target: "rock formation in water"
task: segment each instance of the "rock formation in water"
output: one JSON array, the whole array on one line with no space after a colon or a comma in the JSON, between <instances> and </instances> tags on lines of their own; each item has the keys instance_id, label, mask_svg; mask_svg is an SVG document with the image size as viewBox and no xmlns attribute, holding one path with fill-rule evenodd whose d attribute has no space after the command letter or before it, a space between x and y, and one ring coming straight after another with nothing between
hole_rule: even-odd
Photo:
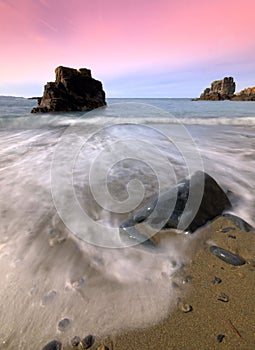
<instances>
[{"instance_id":1,"label":"rock formation in water","mask_svg":"<svg viewBox=\"0 0 255 350\"><path fill-rule=\"evenodd\" d=\"M215 81L211 83L211 88L206 88L202 94L200 96L199 100L211 100L215 101L224 100L229 100L233 98L235 90L236 85L234 81L233 77L225 77L224 79Z\"/></svg>"},{"instance_id":2,"label":"rock formation in water","mask_svg":"<svg viewBox=\"0 0 255 350\"><path fill-rule=\"evenodd\" d=\"M225 77L224 79L215 81L211 83L211 88L206 88L199 98L193 100L203 100L218 101L222 100L243 101L255 101L255 87L251 87L244 89L239 92L235 94L235 89L236 85L233 78L231 77Z\"/></svg>"},{"instance_id":3,"label":"rock formation in water","mask_svg":"<svg viewBox=\"0 0 255 350\"><path fill-rule=\"evenodd\" d=\"M38 107L33 108L31 112L34 113L61 112L59 111L89 111L106 105L105 98L105 93L101 82L92 78L90 70L85 68L76 69L60 66L55 69L56 78L54 82L48 82L44 88L44 93L42 97L38 99Z\"/></svg>"},{"instance_id":4,"label":"rock formation in water","mask_svg":"<svg viewBox=\"0 0 255 350\"><path fill-rule=\"evenodd\" d=\"M240 91L240 92L233 96L232 100L237 101L255 101L255 87L250 87L245 89L244 89Z\"/></svg>"}]
</instances>

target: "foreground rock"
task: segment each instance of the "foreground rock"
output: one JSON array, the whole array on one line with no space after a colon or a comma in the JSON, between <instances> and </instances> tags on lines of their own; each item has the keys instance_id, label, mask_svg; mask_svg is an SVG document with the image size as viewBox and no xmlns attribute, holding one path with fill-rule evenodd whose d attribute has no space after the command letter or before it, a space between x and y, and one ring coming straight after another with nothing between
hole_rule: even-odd
<instances>
[{"instance_id":1,"label":"foreground rock","mask_svg":"<svg viewBox=\"0 0 255 350\"><path fill-rule=\"evenodd\" d=\"M224 100L229 100L233 98L235 91L236 84L235 83L233 77L225 77L224 79L215 81L211 83L211 88L206 88L199 98L199 100L211 100L215 101Z\"/></svg>"},{"instance_id":2,"label":"foreground rock","mask_svg":"<svg viewBox=\"0 0 255 350\"><path fill-rule=\"evenodd\" d=\"M150 202L142 208L137 211L127 220L120 226L120 234L124 240L127 239L132 242L139 243L145 240L145 237L139 232L135 226L140 223L144 223L155 230L168 229L172 228L186 231L193 232L226 210L231 207L231 203L223 190L211 176L199 170L189 178L182 180L179 184L157 198Z\"/></svg>"},{"instance_id":3,"label":"foreground rock","mask_svg":"<svg viewBox=\"0 0 255 350\"><path fill-rule=\"evenodd\" d=\"M101 82L92 78L90 70L85 68L77 69L60 66L55 69L56 78L55 82L49 82L45 85L43 97L38 99L38 107L33 108L31 112L34 113L42 113L66 111L89 111L106 105L105 98L105 94Z\"/></svg>"}]
</instances>

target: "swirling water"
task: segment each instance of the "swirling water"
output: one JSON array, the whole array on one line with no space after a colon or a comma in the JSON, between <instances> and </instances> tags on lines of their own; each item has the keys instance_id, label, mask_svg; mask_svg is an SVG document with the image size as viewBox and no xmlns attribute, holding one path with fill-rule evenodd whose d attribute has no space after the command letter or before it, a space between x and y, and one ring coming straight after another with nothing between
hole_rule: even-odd
<instances>
[{"instance_id":1,"label":"swirling water","mask_svg":"<svg viewBox=\"0 0 255 350\"><path fill-rule=\"evenodd\" d=\"M0 173L1 189L0 196L1 226L0 230L1 288L2 312L0 316L2 327L0 337L3 346L10 349L44 342L57 333L56 325L61 318L68 317L72 320L72 328L59 338L69 337L80 330L101 334L116 331L121 327L139 327L156 321L165 315L171 305L169 278L177 266L183 262L183 253L187 248L187 239L171 241L171 248L159 255L156 263L153 255L134 248L124 249L113 249L120 245L117 226L139 205L196 170L203 169L213 176L224 189L231 191L232 211L254 225L255 195L255 102L206 102L181 99L108 99L108 107L87 113L29 114L36 101L19 98L0 97L0 148L1 156ZM84 327L84 320L89 318L90 324ZM36 341L32 333L37 335Z\"/></svg>"}]
</instances>

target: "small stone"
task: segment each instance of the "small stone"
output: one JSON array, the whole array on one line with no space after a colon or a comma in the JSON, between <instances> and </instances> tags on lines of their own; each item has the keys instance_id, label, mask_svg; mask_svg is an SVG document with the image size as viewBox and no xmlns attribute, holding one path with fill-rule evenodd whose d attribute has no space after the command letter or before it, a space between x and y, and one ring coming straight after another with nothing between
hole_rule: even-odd
<instances>
[{"instance_id":1,"label":"small stone","mask_svg":"<svg viewBox=\"0 0 255 350\"><path fill-rule=\"evenodd\" d=\"M218 343L221 343L223 340L225 336L226 335L220 334L217 336L217 339Z\"/></svg>"},{"instance_id":2,"label":"small stone","mask_svg":"<svg viewBox=\"0 0 255 350\"><path fill-rule=\"evenodd\" d=\"M228 237L234 239L236 239L236 236L231 234L229 234Z\"/></svg>"},{"instance_id":3,"label":"small stone","mask_svg":"<svg viewBox=\"0 0 255 350\"><path fill-rule=\"evenodd\" d=\"M78 347L80 343L81 340L79 336L74 336L76 337L72 338L71 343L72 346L74 347Z\"/></svg>"},{"instance_id":4,"label":"small stone","mask_svg":"<svg viewBox=\"0 0 255 350\"><path fill-rule=\"evenodd\" d=\"M89 348L94 344L95 340L94 336L90 335L87 336L81 341L82 349L87 349Z\"/></svg>"},{"instance_id":5,"label":"small stone","mask_svg":"<svg viewBox=\"0 0 255 350\"><path fill-rule=\"evenodd\" d=\"M187 276L183 279L182 283L185 284L192 280L193 278L193 276L189 275Z\"/></svg>"},{"instance_id":6,"label":"small stone","mask_svg":"<svg viewBox=\"0 0 255 350\"><path fill-rule=\"evenodd\" d=\"M77 280L72 282L71 283L72 287L76 289L77 289L81 288L84 284L85 283L85 279L82 277Z\"/></svg>"},{"instance_id":7,"label":"small stone","mask_svg":"<svg viewBox=\"0 0 255 350\"><path fill-rule=\"evenodd\" d=\"M193 310L192 306L186 303L182 302L182 301L179 297L177 300L177 306L179 309L181 311L185 313L187 313Z\"/></svg>"},{"instance_id":8,"label":"small stone","mask_svg":"<svg viewBox=\"0 0 255 350\"><path fill-rule=\"evenodd\" d=\"M109 348L108 347L104 345L100 345L97 349L98 350L109 350Z\"/></svg>"},{"instance_id":9,"label":"small stone","mask_svg":"<svg viewBox=\"0 0 255 350\"><path fill-rule=\"evenodd\" d=\"M52 302L55 298L57 294L58 293L54 290L49 291L47 294L46 294L43 296L41 304L44 306Z\"/></svg>"},{"instance_id":10,"label":"small stone","mask_svg":"<svg viewBox=\"0 0 255 350\"><path fill-rule=\"evenodd\" d=\"M192 311L192 306L188 304L184 303L181 303L179 307L182 312L187 313L191 311Z\"/></svg>"},{"instance_id":11,"label":"small stone","mask_svg":"<svg viewBox=\"0 0 255 350\"><path fill-rule=\"evenodd\" d=\"M66 237L53 237L55 238L51 238L50 237L49 242L50 247L53 247L57 245L58 244L60 244L66 241Z\"/></svg>"},{"instance_id":12,"label":"small stone","mask_svg":"<svg viewBox=\"0 0 255 350\"><path fill-rule=\"evenodd\" d=\"M61 350L62 348L62 343L56 340L54 340L50 342L43 347L42 350Z\"/></svg>"},{"instance_id":13,"label":"small stone","mask_svg":"<svg viewBox=\"0 0 255 350\"><path fill-rule=\"evenodd\" d=\"M66 318L62 319L58 324L58 330L62 332L66 331L69 327L70 327L71 323L70 319Z\"/></svg>"},{"instance_id":14,"label":"small stone","mask_svg":"<svg viewBox=\"0 0 255 350\"><path fill-rule=\"evenodd\" d=\"M235 230L235 228L233 227L226 227L228 228L221 229L222 234L223 233L226 233L230 231Z\"/></svg>"},{"instance_id":15,"label":"small stone","mask_svg":"<svg viewBox=\"0 0 255 350\"><path fill-rule=\"evenodd\" d=\"M215 277L213 281L212 280L213 284L218 284L222 282L222 281L219 277Z\"/></svg>"},{"instance_id":16,"label":"small stone","mask_svg":"<svg viewBox=\"0 0 255 350\"><path fill-rule=\"evenodd\" d=\"M221 293L218 298L218 300L224 302L228 302L229 301L229 297L224 293Z\"/></svg>"}]
</instances>

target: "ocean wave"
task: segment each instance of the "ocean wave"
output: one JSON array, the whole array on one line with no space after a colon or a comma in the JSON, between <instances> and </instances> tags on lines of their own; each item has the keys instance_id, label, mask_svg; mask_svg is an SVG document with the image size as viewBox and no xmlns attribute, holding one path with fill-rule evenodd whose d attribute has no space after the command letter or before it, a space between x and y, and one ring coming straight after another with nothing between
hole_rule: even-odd
<instances>
[{"instance_id":1,"label":"ocean wave","mask_svg":"<svg viewBox=\"0 0 255 350\"><path fill-rule=\"evenodd\" d=\"M220 125L243 126L255 126L255 117L240 117L236 118L222 117L221 118L217 117L207 118L209 117L200 118L194 117L180 118L158 117L153 118L149 117L133 117L127 118L119 117L95 117L93 118L89 118L75 119L73 118L56 121L58 126L64 126L87 125L85 124L91 125L95 124L98 125L121 124L173 124L196 125Z\"/></svg>"}]
</instances>

